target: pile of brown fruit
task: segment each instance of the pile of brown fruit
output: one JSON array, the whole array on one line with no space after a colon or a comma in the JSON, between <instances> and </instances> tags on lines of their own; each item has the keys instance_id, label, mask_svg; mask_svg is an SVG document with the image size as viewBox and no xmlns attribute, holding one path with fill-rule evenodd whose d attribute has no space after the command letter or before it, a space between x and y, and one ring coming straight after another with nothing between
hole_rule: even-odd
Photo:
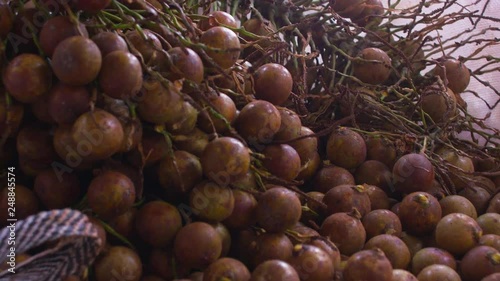
<instances>
[{"instance_id":1,"label":"pile of brown fruit","mask_svg":"<svg viewBox=\"0 0 500 281\"><path fill-rule=\"evenodd\" d=\"M0 161L1 167L0 224L7 223L7 168L16 167L16 218L20 220L40 211L70 207L89 215L103 242L100 254L85 272L62 276L60 280L131 281L189 280L274 281L393 281L412 280L489 281L500 280L500 133L467 112L467 106L460 95L474 78L498 94L480 75L498 70L500 58L490 56L484 67L475 71L466 68L467 60L488 59L475 53L467 57L447 56L433 60L434 49L451 50L458 43L438 40L432 32L454 22L486 18L466 7L449 15L445 11L457 1L424 1L399 13L397 3L388 8L378 0L269 0L265 1L121 0L35 0L1 2L0 20L2 82L0 96ZM18 263L44 249L17 255ZM491 45L495 40L471 40L470 44ZM470 30L470 39L489 30ZM458 136L469 132L469 140Z\"/></svg>"}]
</instances>

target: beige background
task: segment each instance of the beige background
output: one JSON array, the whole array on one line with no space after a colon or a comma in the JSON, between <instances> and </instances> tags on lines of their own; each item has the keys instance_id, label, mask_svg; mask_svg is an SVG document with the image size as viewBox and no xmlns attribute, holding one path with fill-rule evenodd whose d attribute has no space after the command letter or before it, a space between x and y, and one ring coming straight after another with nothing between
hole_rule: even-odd
<instances>
[{"instance_id":1,"label":"beige background","mask_svg":"<svg viewBox=\"0 0 500 281\"><path fill-rule=\"evenodd\" d=\"M500 103L491 111L484 102L470 93L464 92L461 97L468 103L468 112L477 117L484 117L489 111L492 115L485 123L494 128L500 129ZM477 10L482 11L484 6L487 4L485 15L498 18L498 12L500 8L500 0L490 0L489 3L485 0L457 0L458 3L465 6L474 4L468 8L472 11ZM464 33L465 30L473 27L469 20L463 20L454 24L447 26L445 30L437 30L434 35L440 35L444 38ZM477 92L492 106L500 97L490 89L484 86L472 77L468 88ZM480 79L488 81L492 84L494 88L500 91L500 70L491 73L482 75ZM452 54L454 57L462 56L466 57L478 47L471 44L462 48L458 51ZM500 43L485 49L483 54L490 54L500 58ZM467 67L473 71L477 69L487 61L484 60L475 60L465 62ZM496 23L492 21L483 20L478 23L477 29L483 29L489 26L500 27L500 23ZM408 7L420 2L419 0L402 0L398 8ZM500 31L492 31L482 35L486 38L500 38ZM446 14L456 12L459 8L457 5L455 8L446 10ZM463 34L457 41L466 37L470 36L470 34ZM436 54L433 58L438 58L442 54ZM495 67L500 68L500 61Z\"/></svg>"}]
</instances>

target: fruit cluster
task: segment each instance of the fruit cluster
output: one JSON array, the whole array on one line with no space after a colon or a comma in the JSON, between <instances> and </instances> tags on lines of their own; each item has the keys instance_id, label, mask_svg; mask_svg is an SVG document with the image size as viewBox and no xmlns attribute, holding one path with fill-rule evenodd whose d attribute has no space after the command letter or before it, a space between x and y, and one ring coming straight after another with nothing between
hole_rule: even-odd
<instances>
[{"instance_id":1,"label":"fruit cluster","mask_svg":"<svg viewBox=\"0 0 500 281\"><path fill-rule=\"evenodd\" d=\"M64 280L129 281L189 280L277 281L442 280L487 281L498 280L500 273L500 138L498 132L468 114L461 96L476 73L466 68L463 58L444 57L433 61L424 52L426 29L405 39L392 32L390 17L380 1L255 1L254 6L241 0L236 3L157 0L31 0L0 3L0 28L2 60L2 91L0 95L0 162L2 168L18 166L16 193L17 220L46 209L75 208L88 215L102 242L101 253L86 271L60 277ZM0 174L0 224L7 222L7 191ZM34 249L17 257L19 262L44 249ZM470 131L474 140L467 141L456 136L461 132ZM415 17L421 14L421 8L413 7Z\"/></svg>"}]
</instances>

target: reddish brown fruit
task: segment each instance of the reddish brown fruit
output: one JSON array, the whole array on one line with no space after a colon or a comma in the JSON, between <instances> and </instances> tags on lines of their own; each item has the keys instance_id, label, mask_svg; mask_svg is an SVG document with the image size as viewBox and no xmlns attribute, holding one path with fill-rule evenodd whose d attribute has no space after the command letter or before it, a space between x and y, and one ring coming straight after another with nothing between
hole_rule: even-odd
<instances>
[{"instance_id":1,"label":"reddish brown fruit","mask_svg":"<svg viewBox=\"0 0 500 281\"><path fill-rule=\"evenodd\" d=\"M327 215L343 212L349 212L354 209L358 211L361 217L362 217L371 211L371 204L370 199L363 185L339 185L329 190L324 196L323 201L327 206Z\"/></svg>"},{"instance_id":2,"label":"reddish brown fruit","mask_svg":"<svg viewBox=\"0 0 500 281\"><path fill-rule=\"evenodd\" d=\"M122 51L127 52L129 51L128 46L125 40L121 36L114 32L108 31L104 31L96 34L91 38L96 44L100 50L103 58L108 54L114 51L118 51L118 50Z\"/></svg>"},{"instance_id":3,"label":"reddish brown fruit","mask_svg":"<svg viewBox=\"0 0 500 281\"><path fill-rule=\"evenodd\" d=\"M287 181L291 181L295 179L298 175L300 171L301 167L301 160L299 155L295 149L289 145L285 144L281 144L277 145L267 145L262 152L265 158L262 162L263 165L266 169L268 171L275 176Z\"/></svg>"},{"instance_id":4,"label":"reddish brown fruit","mask_svg":"<svg viewBox=\"0 0 500 281\"><path fill-rule=\"evenodd\" d=\"M408 232L415 235L423 235L430 234L435 228L442 216L442 211L438 200L433 196L424 192L414 192L404 197L403 201L401 203L398 216L399 216L403 226L403 229Z\"/></svg>"},{"instance_id":5,"label":"reddish brown fruit","mask_svg":"<svg viewBox=\"0 0 500 281\"><path fill-rule=\"evenodd\" d=\"M253 270L250 281L274 281L278 280L295 281L300 281L299 276L295 269L288 263L284 261L280 260L270 260L260 264Z\"/></svg>"},{"instance_id":6,"label":"reddish brown fruit","mask_svg":"<svg viewBox=\"0 0 500 281\"><path fill-rule=\"evenodd\" d=\"M254 196L250 193L241 190L235 189L233 190L234 202L234 206L233 211L230 216L226 218L223 222L227 227L234 229L243 229L252 225L255 221L255 212L257 205L257 201Z\"/></svg>"},{"instance_id":7,"label":"reddish brown fruit","mask_svg":"<svg viewBox=\"0 0 500 281\"><path fill-rule=\"evenodd\" d=\"M70 86L62 83L58 83L51 88L48 98L48 110L49 114L54 121L59 124L71 124L82 114L90 110L91 99L90 94L86 88L81 86Z\"/></svg>"},{"instance_id":8,"label":"reddish brown fruit","mask_svg":"<svg viewBox=\"0 0 500 281\"><path fill-rule=\"evenodd\" d=\"M289 98L293 85L293 80L289 71L282 65L274 63L267 63L258 68L254 74L254 89L256 98L268 101L275 105L281 105Z\"/></svg>"},{"instance_id":9,"label":"reddish brown fruit","mask_svg":"<svg viewBox=\"0 0 500 281\"><path fill-rule=\"evenodd\" d=\"M470 81L470 72L468 68L461 61L451 58L445 59L442 63L442 67L437 65L434 70L434 74L440 76L447 85L455 94L459 94L463 92L467 87Z\"/></svg>"},{"instance_id":10,"label":"reddish brown fruit","mask_svg":"<svg viewBox=\"0 0 500 281\"><path fill-rule=\"evenodd\" d=\"M232 15L226 12L222 11L214 11L209 14L207 18L202 19L199 24L200 30L205 31L215 26L221 26L223 25L234 28L238 28L238 25L236 21Z\"/></svg>"},{"instance_id":11,"label":"reddish brown fruit","mask_svg":"<svg viewBox=\"0 0 500 281\"><path fill-rule=\"evenodd\" d=\"M98 76L102 63L102 58L101 53L97 45L91 40L82 36L72 36L59 43L55 49L52 58L52 69L59 80L69 85L80 86L85 85L93 81Z\"/></svg>"},{"instance_id":12,"label":"reddish brown fruit","mask_svg":"<svg viewBox=\"0 0 500 281\"><path fill-rule=\"evenodd\" d=\"M235 127L239 134L253 146L257 146L260 144L265 144L270 143L275 135L279 131L281 124L281 115L277 108L269 102L261 100L257 100L247 104L242 108L235 121Z\"/></svg>"},{"instance_id":13,"label":"reddish brown fruit","mask_svg":"<svg viewBox=\"0 0 500 281\"><path fill-rule=\"evenodd\" d=\"M331 258L327 253L320 248L312 245L302 244L297 244L293 250L292 257L288 261L290 265L294 267L302 281L329 281L333 279L335 272Z\"/></svg>"},{"instance_id":14,"label":"reddish brown fruit","mask_svg":"<svg viewBox=\"0 0 500 281\"><path fill-rule=\"evenodd\" d=\"M452 213L462 213L467 215L474 219L478 218L476 210L474 206L467 198L457 195L449 195L439 201L442 211L442 217Z\"/></svg>"},{"instance_id":15,"label":"reddish brown fruit","mask_svg":"<svg viewBox=\"0 0 500 281\"><path fill-rule=\"evenodd\" d=\"M384 82L389 78L391 71L391 58L383 50L376 48L364 48L358 56L358 60L353 61L353 73L355 77L366 83L371 84L380 84Z\"/></svg>"},{"instance_id":16,"label":"reddish brown fruit","mask_svg":"<svg viewBox=\"0 0 500 281\"><path fill-rule=\"evenodd\" d=\"M443 249L457 256L461 256L477 245L482 234L482 230L476 221L470 217L466 215L458 213L452 213L442 218L437 225L435 231L435 238L438 246Z\"/></svg>"},{"instance_id":17,"label":"reddish brown fruit","mask_svg":"<svg viewBox=\"0 0 500 281\"><path fill-rule=\"evenodd\" d=\"M410 193L418 191L428 191L432 186L435 173L431 162L422 154L410 153L400 157L394 165L392 170L394 187L399 191L405 193Z\"/></svg>"},{"instance_id":18,"label":"reddish brown fruit","mask_svg":"<svg viewBox=\"0 0 500 281\"><path fill-rule=\"evenodd\" d=\"M324 193L327 193L328 191L336 186L345 184L350 185L354 185L355 181L353 175L349 171L344 168L336 166L330 165L332 166L326 166L320 169L316 174L313 181L313 186L314 190Z\"/></svg>"},{"instance_id":19,"label":"reddish brown fruit","mask_svg":"<svg viewBox=\"0 0 500 281\"><path fill-rule=\"evenodd\" d=\"M203 220L213 222L219 222L230 216L234 208L234 198L232 190L229 186L222 186L208 180L197 185L191 190L189 198L189 204L194 214Z\"/></svg>"},{"instance_id":20,"label":"reddish brown fruit","mask_svg":"<svg viewBox=\"0 0 500 281\"><path fill-rule=\"evenodd\" d=\"M17 183L14 192L12 192L12 188L3 188L0 192L0 225L5 226L7 223L7 219L12 218L19 220L25 219L27 217L33 215L39 211L39 200L34 192L30 189L23 185ZM9 211L11 199L8 198L13 198L13 194L16 199L15 203L16 211L14 217L9 216Z\"/></svg>"},{"instance_id":21,"label":"reddish brown fruit","mask_svg":"<svg viewBox=\"0 0 500 281\"><path fill-rule=\"evenodd\" d=\"M378 249L382 250L387 258L391 263L392 267L396 269L406 269L411 261L411 254L406 244L399 238L393 235L387 234L382 234L374 237L367 241L364 247L365 250L372 249Z\"/></svg>"},{"instance_id":22,"label":"reddish brown fruit","mask_svg":"<svg viewBox=\"0 0 500 281\"><path fill-rule=\"evenodd\" d=\"M382 281L392 281L392 273L393 269L390 262L381 250L376 249L374 250L362 250L352 255L347 261L343 273L343 277L345 281L373 280Z\"/></svg>"},{"instance_id":23,"label":"reddish brown fruit","mask_svg":"<svg viewBox=\"0 0 500 281\"><path fill-rule=\"evenodd\" d=\"M434 264L438 264L445 265L455 270L457 269L457 263L454 256L445 250L438 248L432 247L428 247L420 250L414 254L412 259L411 270L413 274L417 275L426 267Z\"/></svg>"},{"instance_id":24,"label":"reddish brown fruit","mask_svg":"<svg viewBox=\"0 0 500 281\"><path fill-rule=\"evenodd\" d=\"M367 238L369 239L378 235L383 234L391 234L400 237L402 233L402 226L400 220L398 216L392 212L388 210L378 209L380 210L374 210L365 215L362 219L362 222L367 234Z\"/></svg>"},{"instance_id":25,"label":"reddish brown fruit","mask_svg":"<svg viewBox=\"0 0 500 281\"><path fill-rule=\"evenodd\" d=\"M201 83L204 78L204 72L203 63L200 57L196 52L189 48L174 47L167 51L170 57L171 64L170 68L170 73L168 73L167 78L171 80L175 80L179 79L184 78L193 82L197 83Z\"/></svg>"},{"instance_id":26,"label":"reddish brown fruit","mask_svg":"<svg viewBox=\"0 0 500 281\"><path fill-rule=\"evenodd\" d=\"M39 173L35 179L34 190L43 205L49 209L60 209L69 207L76 203L80 197L81 193L81 189L80 182L77 175L74 173L59 172L54 169L49 169Z\"/></svg>"},{"instance_id":27,"label":"reddish brown fruit","mask_svg":"<svg viewBox=\"0 0 500 281\"><path fill-rule=\"evenodd\" d=\"M362 136L358 133L346 127L342 127L331 133L327 142L327 157L333 164L348 169L352 169L357 167L365 161L366 157L366 145Z\"/></svg>"},{"instance_id":28,"label":"reddish brown fruit","mask_svg":"<svg viewBox=\"0 0 500 281\"><path fill-rule=\"evenodd\" d=\"M421 281L447 280L452 281L461 281L460 275L454 270L449 267L445 265L437 264L433 264L435 265L430 265L423 269L417 276L418 280Z\"/></svg>"},{"instance_id":29,"label":"reddish brown fruit","mask_svg":"<svg viewBox=\"0 0 500 281\"><path fill-rule=\"evenodd\" d=\"M33 54L22 54L13 58L8 64L3 74L3 83L8 93L14 97L18 101L24 103L31 103L35 102L47 93L51 85L52 72L48 63L40 56Z\"/></svg>"},{"instance_id":30,"label":"reddish brown fruit","mask_svg":"<svg viewBox=\"0 0 500 281\"><path fill-rule=\"evenodd\" d=\"M139 61L135 56L128 52L119 50L120 51L114 51L106 55L103 59L103 63L99 75L99 85L105 94L116 99L127 99L135 96L141 89L143 81L142 67Z\"/></svg>"},{"instance_id":31,"label":"reddish brown fruit","mask_svg":"<svg viewBox=\"0 0 500 281\"><path fill-rule=\"evenodd\" d=\"M460 264L461 274L464 281L471 281L480 280L485 277L492 274L496 273L500 273L500 252L492 247L486 246L477 246L468 251L462 259Z\"/></svg>"},{"instance_id":32,"label":"reddish brown fruit","mask_svg":"<svg viewBox=\"0 0 500 281\"><path fill-rule=\"evenodd\" d=\"M234 65L238 59L240 54L240 42L238 36L231 30L225 27L220 26L216 26L211 28L204 32L200 38L200 43L205 44L209 49L205 51L209 57L219 66L224 69L228 69Z\"/></svg>"},{"instance_id":33,"label":"reddish brown fruit","mask_svg":"<svg viewBox=\"0 0 500 281\"><path fill-rule=\"evenodd\" d=\"M256 212L257 223L268 232L279 233L294 226L300 219L302 207L298 196L293 192L283 187L276 187L269 189L259 197Z\"/></svg>"},{"instance_id":34,"label":"reddish brown fruit","mask_svg":"<svg viewBox=\"0 0 500 281\"><path fill-rule=\"evenodd\" d=\"M86 28L84 24L80 22L77 25L72 22L68 16L56 16L49 19L44 23L40 31L39 39L41 48L44 53L50 58L53 54L55 49L59 43L68 38L74 36L81 36L88 37L88 33Z\"/></svg>"},{"instance_id":35,"label":"reddish brown fruit","mask_svg":"<svg viewBox=\"0 0 500 281\"><path fill-rule=\"evenodd\" d=\"M251 275L247 267L243 263L238 260L231 258L221 258L211 264L204 270L203 275L203 281L216 281L221 280L244 281L248 281Z\"/></svg>"},{"instance_id":36,"label":"reddish brown fruit","mask_svg":"<svg viewBox=\"0 0 500 281\"><path fill-rule=\"evenodd\" d=\"M113 246L102 254L94 263L94 270L96 281L109 281L117 278L121 279L125 279L132 281L139 281L142 275L143 269L142 263L140 257L135 251L123 246Z\"/></svg>"},{"instance_id":37,"label":"reddish brown fruit","mask_svg":"<svg viewBox=\"0 0 500 281\"><path fill-rule=\"evenodd\" d=\"M365 243L366 237L366 232L360 220L352 214L344 213L335 213L326 218L321 226L320 234L328 238L337 245L340 251L344 255L351 255L362 249Z\"/></svg>"},{"instance_id":38,"label":"reddish brown fruit","mask_svg":"<svg viewBox=\"0 0 500 281\"><path fill-rule=\"evenodd\" d=\"M287 261L292 257L292 253L293 245L289 238L283 233L264 233L256 237L255 244L254 252L252 254L252 265L257 266L262 263L269 260L280 260Z\"/></svg>"},{"instance_id":39,"label":"reddish brown fruit","mask_svg":"<svg viewBox=\"0 0 500 281\"><path fill-rule=\"evenodd\" d=\"M142 206L137 213L135 220L135 226L138 233L142 240L152 246L161 248L169 246L182 226L182 220L179 211L172 205L166 202L160 201L152 201Z\"/></svg>"}]
</instances>

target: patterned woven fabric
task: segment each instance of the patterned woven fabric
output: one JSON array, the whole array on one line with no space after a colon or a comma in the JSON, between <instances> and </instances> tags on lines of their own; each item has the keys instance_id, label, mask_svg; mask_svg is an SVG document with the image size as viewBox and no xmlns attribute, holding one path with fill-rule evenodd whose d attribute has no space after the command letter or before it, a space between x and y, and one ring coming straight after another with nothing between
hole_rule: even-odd
<instances>
[{"instance_id":1,"label":"patterned woven fabric","mask_svg":"<svg viewBox=\"0 0 500 281\"><path fill-rule=\"evenodd\" d=\"M16 222L15 251L17 255L48 242L55 242L54 246L39 253L16 265L14 274L8 271L0 272L0 281L14 280L25 281L59 281L66 276L74 274L79 275L97 256L101 242L98 236L97 231L89 221L87 216L78 211L70 209L63 209L38 213L23 220ZM6 257L11 246L6 243L10 234L10 229L5 228L0 231L0 257Z\"/></svg>"}]
</instances>

